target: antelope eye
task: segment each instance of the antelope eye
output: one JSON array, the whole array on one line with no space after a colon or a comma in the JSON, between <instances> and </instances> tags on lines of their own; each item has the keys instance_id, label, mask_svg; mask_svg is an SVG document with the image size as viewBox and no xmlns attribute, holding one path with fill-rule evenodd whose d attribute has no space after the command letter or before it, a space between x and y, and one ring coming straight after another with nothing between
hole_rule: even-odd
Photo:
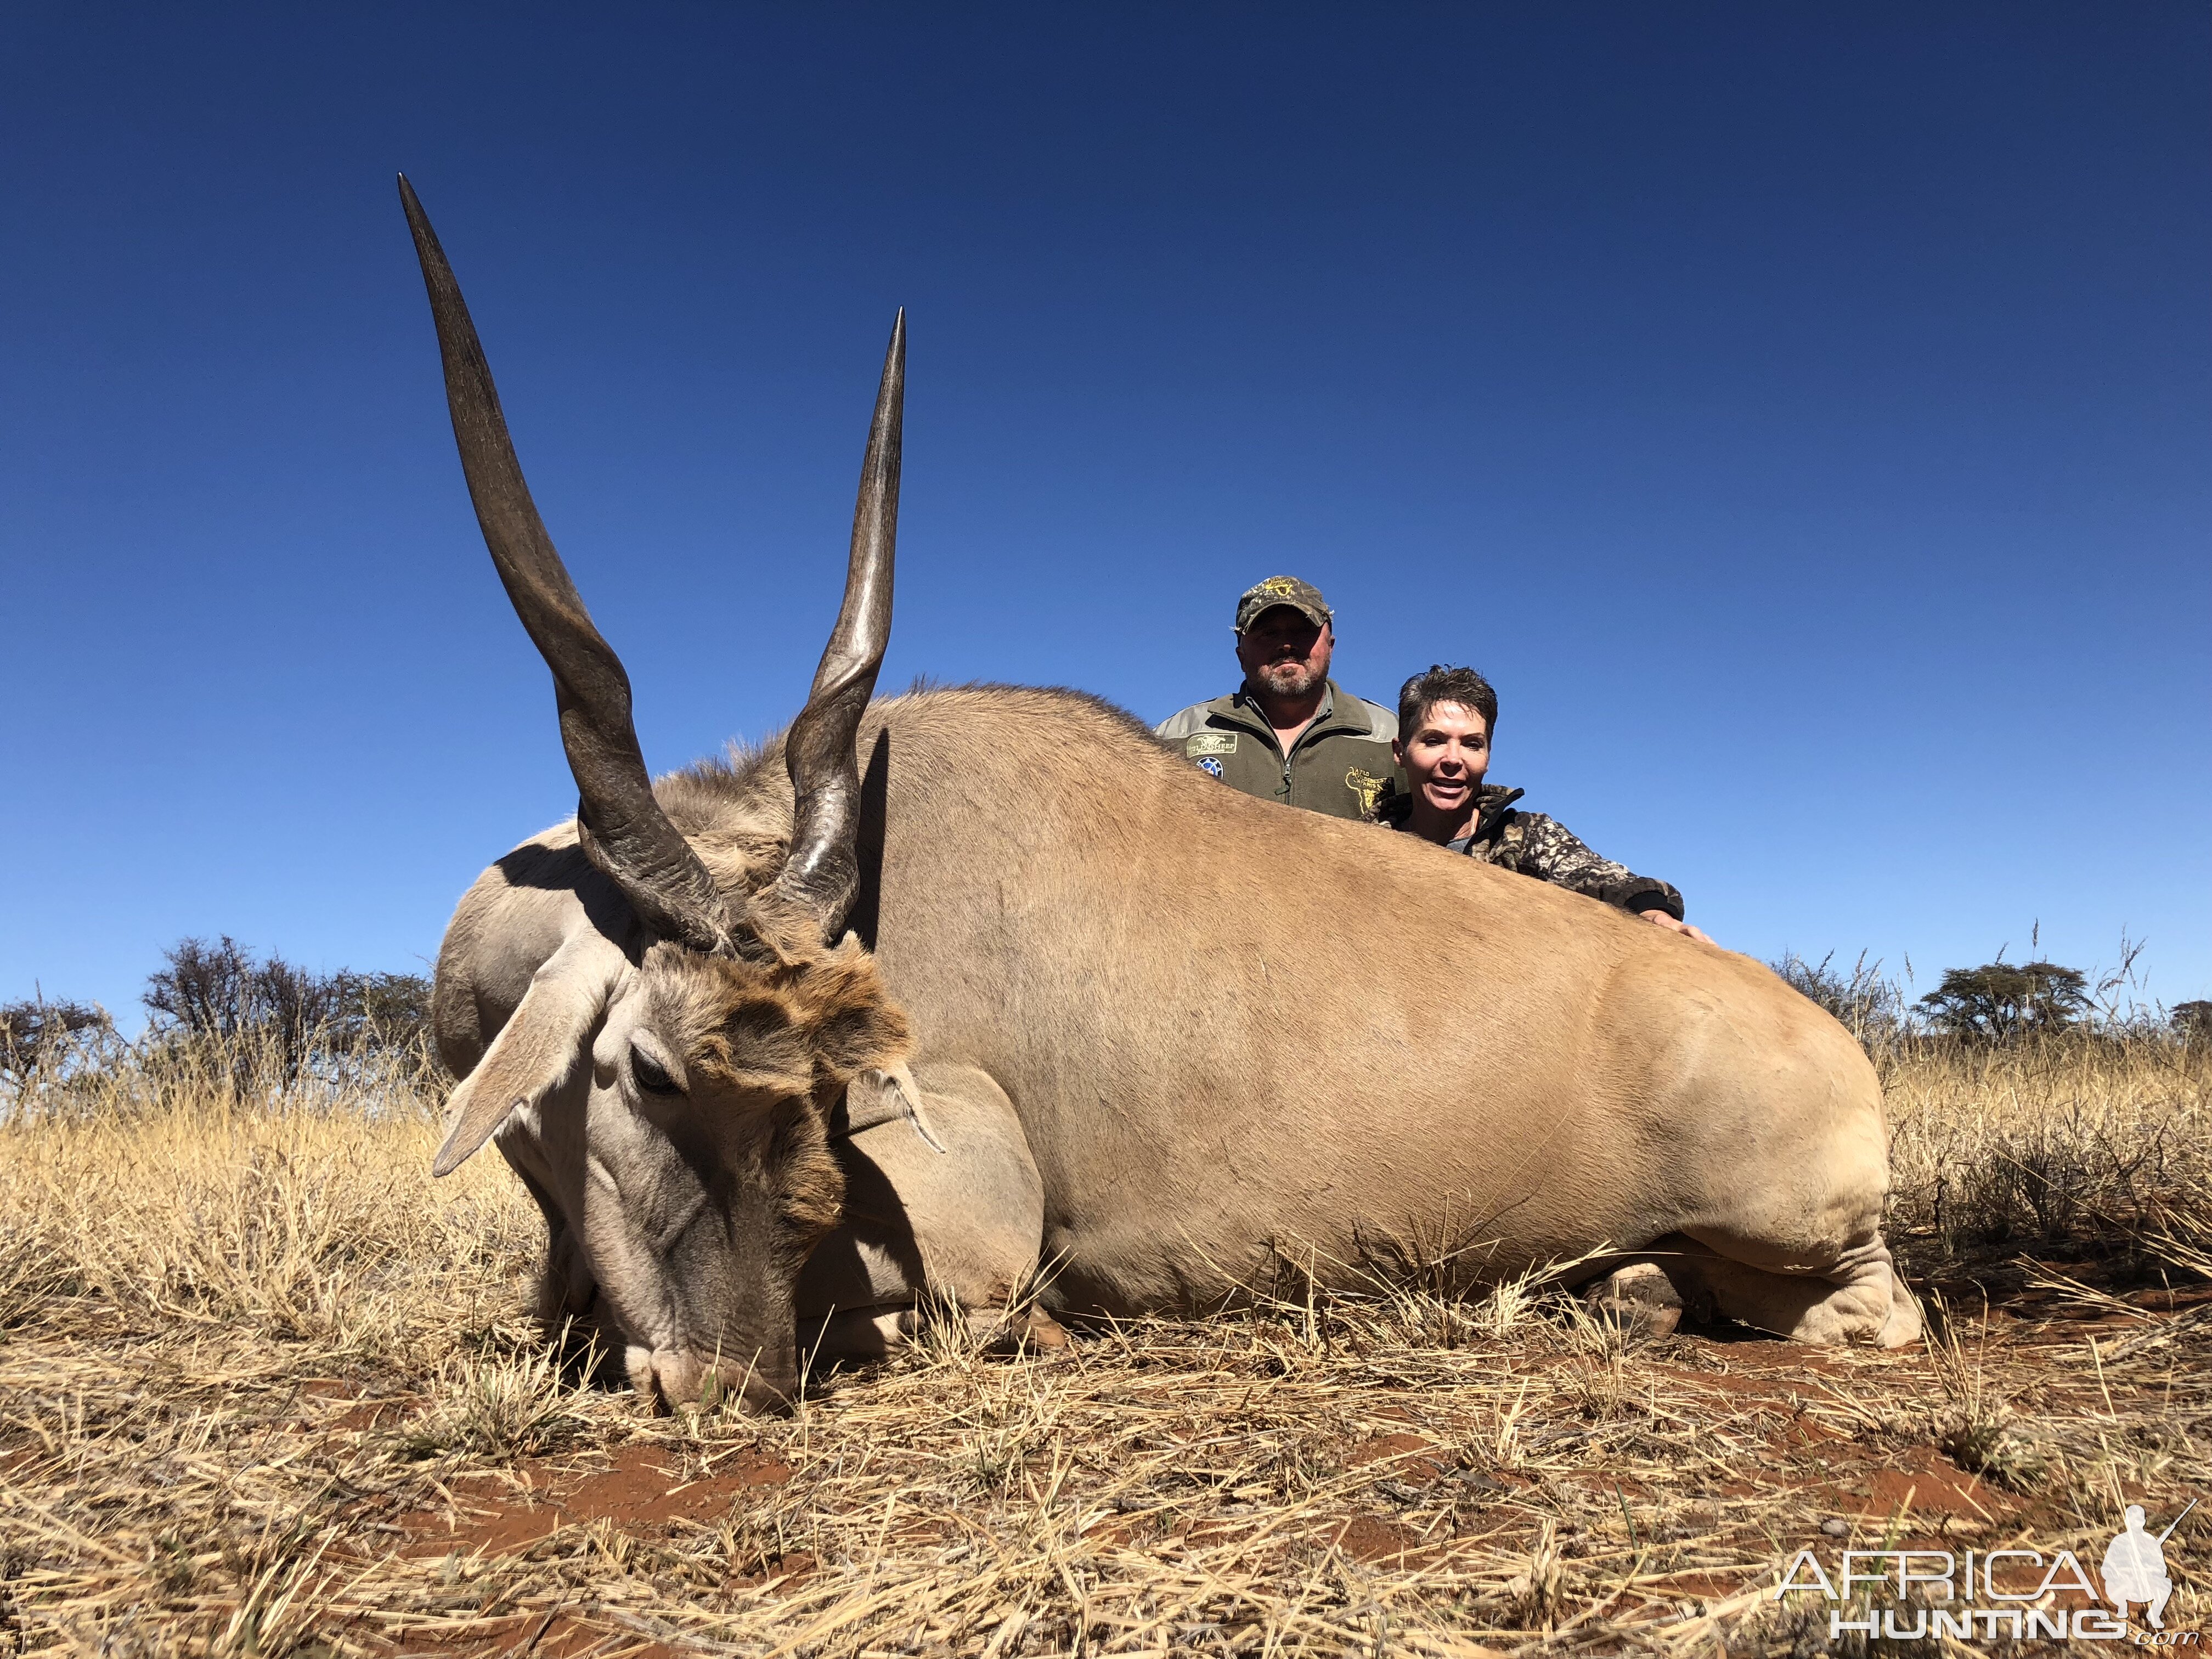
<instances>
[{"instance_id":1,"label":"antelope eye","mask_svg":"<svg viewBox=\"0 0 2212 1659\"><path fill-rule=\"evenodd\" d=\"M661 1066L639 1048L633 1046L630 1051L632 1072L639 1087L645 1092L656 1095L675 1095L682 1092L680 1087Z\"/></svg>"}]
</instances>

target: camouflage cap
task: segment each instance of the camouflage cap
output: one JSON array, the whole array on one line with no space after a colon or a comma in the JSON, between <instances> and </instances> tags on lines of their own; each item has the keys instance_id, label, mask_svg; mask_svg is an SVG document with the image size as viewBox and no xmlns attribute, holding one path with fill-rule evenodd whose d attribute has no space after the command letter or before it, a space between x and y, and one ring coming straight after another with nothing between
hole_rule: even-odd
<instances>
[{"instance_id":1,"label":"camouflage cap","mask_svg":"<svg viewBox=\"0 0 2212 1659\"><path fill-rule=\"evenodd\" d=\"M1247 589L1240 598L1236 612L1235 631L1241 635L1261 614L1277 605L1286 605L1304 614L1318 628L1330 624L1334 614L1318 589L1297 578L1275 574Z\"/></svg>"}]
</instances>

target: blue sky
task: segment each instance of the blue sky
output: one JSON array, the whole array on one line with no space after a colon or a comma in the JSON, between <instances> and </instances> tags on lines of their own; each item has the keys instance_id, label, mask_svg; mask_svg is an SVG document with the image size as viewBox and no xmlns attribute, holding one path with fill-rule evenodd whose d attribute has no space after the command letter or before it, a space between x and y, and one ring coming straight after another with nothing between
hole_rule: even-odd
<instances>
[{"instance_id":1,"label":"blue sky","mask_svg":"<svg viewBox=\"0 0 2212 1659\"><path fill-rule=\"evenodd\" d=\"M835 611L861 440L892 308L909 307L911 345L897 619L884 684L928 676L1081 685L1154 719L1231 687L1234 595L1278 570L1318 582L1340 613L1340 679L1375 699L1432 660L1480 665L1503 696L1495 771L1605 851L1682 887L1693 919L1738 949L1874 954L1918 973L2027 951L2109 967L2126 931L2154 997L2212 996L2212 14L2146 4L785 7L15 8L0 25L0 128L9 252L0 266L0 562L4 595L0 1000L43 988L127 1012L165 944L218 931L315 966L407 969L430 957L452 903L483 863L573 807L545 674L504 603L467 507L392 174L414 179L466 287L542 509L597 617L631 671L648 762L664 769L789 719Z\"/></svg>"}]
</instances>

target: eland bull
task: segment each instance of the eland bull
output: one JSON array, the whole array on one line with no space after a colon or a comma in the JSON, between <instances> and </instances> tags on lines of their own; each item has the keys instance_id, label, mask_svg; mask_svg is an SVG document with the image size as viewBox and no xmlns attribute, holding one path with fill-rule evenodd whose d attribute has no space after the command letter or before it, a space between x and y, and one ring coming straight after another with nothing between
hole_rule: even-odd
<instances>
[{"instance_id":1,"label":"eland bull","mask_svg":"<svg viewBox=\"0 0 2212 1659\"><path fill-rule=\"evenodd\" d=\"M1656 931L1598 902L1364 825L1285 808L1223 788L1108 703L1071 691L973 685L870 701L890 623L904 355L903 313L894 327L866 451L843 604L805 707L780 740L651 781L633 728L628 677L586 612L533 507L463 298L416 198L401 192L427 283L465 476L499 577L551 673L579 811L499 860L461 900L436 967L435 1036L459 1083L437 1175L493 1139L543 1209L549 1230L539 1316L584 1322L621 1348L635 1384L672 1404L727 1389L754 1407L788 1399L807 1352L879 1352L925 1298L1003 1318L1045 1345L1065 1340L1054 1317L1205 1310L1233 1300L1285 1258L1324 1282L1362 1273L1377 1240L1449 1241L1462 1285L1550 1261L1594 1256L1615 1288L1659 1280L1691 1305L1803 1341L1904 1343L1920 1326L1879 1231L1888 1161L1877 1079L1851 1037L1758 963Z\"/></svg>"}]
</instances>

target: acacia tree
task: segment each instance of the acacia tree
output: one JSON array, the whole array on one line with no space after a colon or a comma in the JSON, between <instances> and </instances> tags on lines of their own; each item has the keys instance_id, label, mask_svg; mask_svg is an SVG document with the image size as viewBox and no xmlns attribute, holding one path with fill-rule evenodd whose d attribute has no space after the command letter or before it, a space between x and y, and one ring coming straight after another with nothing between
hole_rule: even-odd
<instances>
[{"instance_id":1,"label":"acacia tree","mask_svg":"<svg viewBox=\"0 0 2212 1659\"><path fill-rule=\"evenodd\" d=\"M42 995L0 1006L0 1082L21 1088L41 1070L49 1072L67 1063L85 1034L112 1035L112 1024L104 1009L69 1000L48 1000Z\"/></svg>"},{"instance_id":2,"label":"acacia tree","mask_svg":"<svg viewBox=\"0 0 2212 1659\"><path fill-rule=\"evenodd\" d=\"M215 943L187 938L163 952L166 966L149 976L143 1000L160 1028L193 1039L215 1040L228 1054L242 1085L260 1067L273 1061L282 1080L293 1080L314 1062L408 1050L428 1031L430 984L419 975L340 970L320 975L272 954L264 961L226 935Z\"/></svg>"},{"instance_id":3,"label":"acacia tree","mask_svg":"<svg viewBox=\"0 0 2212 1659\"><path fill-rule=\"evenodd\" d=\"M1919 999L1918 1006L1939 1030L1965 1039L1996 1042L2063 1030L2086 1015L2091 1004L2084 973L2046 961L2014 964L1999 962L1946 971L1937 988Z\"/></svg>"},{"instance_id":4,"label":"acacia tree","mask_svg":"<svg viewBox=\"0 0 2212 1659\"><path fill-rule=\"evenodd\" d=\"M2212 1041L2212 1000L2188 1000L2175 1006L2169 1012L2170 1025L2174 1033L2186 1041L2201 1042Z\"/></svg>"}]
</instances>

